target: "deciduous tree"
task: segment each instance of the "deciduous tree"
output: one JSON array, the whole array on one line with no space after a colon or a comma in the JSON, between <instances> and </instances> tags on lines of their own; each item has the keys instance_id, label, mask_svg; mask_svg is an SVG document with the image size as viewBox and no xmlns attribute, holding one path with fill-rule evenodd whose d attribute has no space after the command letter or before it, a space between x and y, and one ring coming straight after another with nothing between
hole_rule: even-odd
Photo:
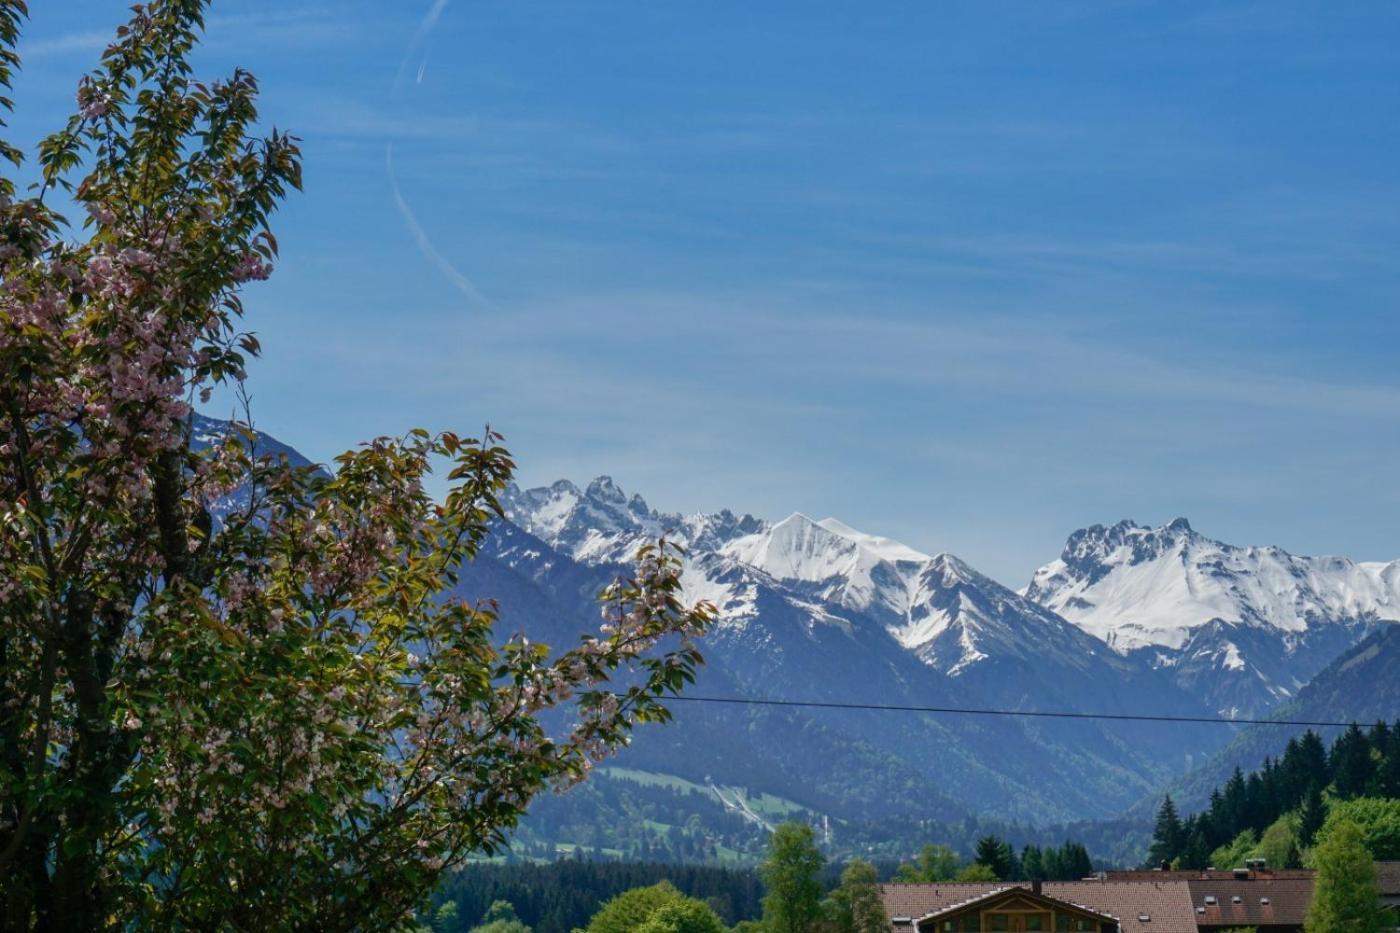
<instances>
[{"instance_id":1,"label":"deciduous tree","mask_svg":"<svg viewBox=\"0 0 1400 933\"><path fill-rule=\"evenodd\" d=\"M859 859L852 859L842 872L840 883L830 896L832 921L838 933L888 933L890 922L883 906L878 887L878 878L874 865Z\"/></svg>"},{"instance_id":2,"label":"deciduous tree","mask_svg":"<svg viewBox=\"0 0 1400 933\"><path fill-rule=\"evenodd\" d=\"M1317 877L1314 895L1306 916L1305 930L1309 933L1373 933L1381 929L1381 912L1375 865L1363 842L1362 832L1356 824L1348 820L1340 820L1319 843L1316 852Z\"/></svg>"},{"instance_id":3,"label":"deciduous tree","mask_svg":"<svg viewBox=\"0 0 1400 933\"><path fill-rule=\"evenodd\" d=\"M481 923L472 929L471 933L531 933L531 929L519 919L514 907L509 901L499 900L492 903L483 917ZM441 909L437 915L441 916ZM454 904L450 901L446 904ZM439 923L435 922L435 928Z\"/></svg>"},{"instance_id":4,"label":"deciduous tree","mask_svg":"<svg viewBox=\"0 0 1400 933\"><path fill-rule=\"evenodd\" d=\"M957 872L960 861L956 853L948 845L938 844L927 844L922 847L916 860L912 863L902 863L896 871L895 880L900 883L927 883L952 880Z\"/></svg>"},{"instance_id":5,"label":"deciduous tree","mask_svg":"<svg viewBox=\"0 0 1400 933\"><path fill-rule=\"evenodd\" d=\"M763 900L763 922L769 933L808 933L816 928L821 919L822 886L818 875L826 861L816 845L812 827L804 823L789 822L779 825L771 835L768 856L758 870L767 892Z\"/></svg>"},{"instance_id":6,"label":"deciduous tree","mask_svg":"<svg viewBox=\"0 0 1400 933\"><path fill-rule=\"evenodd\" d=\"M994 869L980 862L975 862L966 866L957 873L955 880L959 882L987 882L1000 880Z\"/></svg>"},{"instance_id":7,"label":"deciduous tree","mask_svg":"<svg viewBox=\"0 0 1400 933\"><path fill-rule=\"evenodd\" d=\"M647 920L636 929L636 933L725 933L725 927L717 915L705 902L692 898L684 898L679 902L665 905L653 912Z\"/></svg>"},{"instance_id":8,"label":"deciduous tree","mask_svg":"<svg viewBox=\"0 0 1400 933\"><path fill-rule=\"evenodd\" d=\"M670 882L664 880L653 885L628 890L608 900L589 922L586 933L630 933L642 925L661 908L681 903L686 898Z\"/></svg>"},{"instance_id":9,"label":"deciduous tree","mask_svg":"<svg viewBox=\"0 0 1400 933\"><path fill-rule=\"evenodd\" d=\"M536 793L581 780L595 762L626 742L634 725L669 717L661 698L692 680L710 610L680 604L677 556L664 543L643 552L635 574L606 592L606 625L562 654L520 639L501 644L494 605L451 596L460 566L482 548L514 466L498 435L413 431L344 453L325 471L258 454L248 426L233 426L206 447L193 442L191 406L220 384L240 385L257 338L241 329L243 286L268 276L278 253L268 218L302 176L296 139L275 130L257 137L256 80L243 70L207 84L192 77L190 60L209 0L156 0L139 6L77 90L77 113L39 147L37 191L24 198L11 177L0 181L0 714L0 922L23 928L386 928L402 925L441 871L472 852L496 848ZM0 84L11 80L24 0L0 0ZM432 466L445 463L450 489L439 502L424 491ZM83 223L68 225L45 198L61 189ZM563 706L576 722L550 731L540 716ZM0 156L18 166L20 152L0 144Z\"/></svg>"},{"instance_id":10,"label":"deciduous tree","mask_svg":"<svg viewBox=\"0 0 1400 933\"><path fill-rule=\"evenodd\" d=\"M1349 801L1332 801L1327 818L1316 837L1316 843L1319 849L1340 824L1351 824L1359 829L1364 844L1374 860L1400 860L1400 799L1388 798L1359 798Z\"/></svg>"}]
</instances>

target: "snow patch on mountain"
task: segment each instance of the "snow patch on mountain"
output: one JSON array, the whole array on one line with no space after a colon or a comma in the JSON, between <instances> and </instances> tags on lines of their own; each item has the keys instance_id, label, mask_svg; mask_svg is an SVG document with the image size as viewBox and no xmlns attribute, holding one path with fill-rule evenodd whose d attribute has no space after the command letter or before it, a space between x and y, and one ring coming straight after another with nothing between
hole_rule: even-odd
<instances>
[{"instance_id":1,"label":"snow patch on mountain","mask_svg":"<svg viewBox=\"0 0 1400 933\"><path fill-rule=\"evenodd\" d=\"M950 554L927 555L892 539L858 530L833 517L817 521L799 512L771 525L758 519L726 512L682 516L657 513L636 496L628 497L604 476L582 490L568 482L507 495L507 510L512 521L578 560L595 563L628 560L636 547L666 530L689 549L683 582L686 598L710 600L719 610L719 626L733 629L757 617L761 593L800 609L814 625L836 625L853 632L851 618L873 624L926 665L951 676L960 676L980 663L1009 658L1053 660L1084 672L1112 654L1106 646L1049 610L999 584Z\"/></svg>"},{"instance_id":2,"label":"snow patch on mountain","mask_svg":"<svg viewBox=\"0 0 1400 933\"><path fill-rule=\"evenodd\" d=\"M1194 629L1211 621L1300 633L1316 625L1339 621L1400 621L1400 563L1358 563L1342 557L1298 557L1276 547L1242 547L1225 544L1196 533L1185 519L1152 529L1126 520L1110 527L1098 525L1071 534L1060 558L1038 570L1023 594L1125 652L1147 646L1182 649Z\"/></svg>"},{"instance_id":3,"label":"snow patch on mountain","mask_svg":"<svg viewBox=\"0 0 1400 933\"><path fill-rule=\"evenodd\" d=\"M1400 564L1364 564L1337 557L1299 558L1274 547L1235 547L1201 536L1183 518L1153 529L1128 522L1086 529L1072 534L1060 558L1038 571L1024 592L1015 593L949 554L928 555L888 538L858 530L835 518L813 519L799 512L775 523L727 511L686 515L659 513L605 476L581 488L567 481L531 490L510 489L504 500L510 520L576 560L590 564L627 564L639 548L664 532L687 548L683 595L715 604L722 630L771 640L776 618L792 636L836 628L859 640L885 638L926 666L959 680L1001 678L1008 689L1024 681L1024 671L1043 667L1091 681L1126 682L1152 670L1225 715L1266 713L1379 621L1400 619Z\"/></svg>"},{"instance_id":4,"label":"snow patch on mountain","mask_svg":"<svg viewBox=\"0 0 1400 933\"><path fill-rule=\"evenodd\" d=\"M796 513L760 532L731 540L721 548L721 552L776 579L794 585L806 594L858 611L873 610L894 620L907 617L910 607L911 589L927 557L892 541L858 532L834 520L815 521L800 513Z\"/></svg>"},{"instance_id":5,"label":"snow patch on mountain","mask_svg":"<svg viewBox=\"0 0 1400 933\"><path fill-rule=\"evenodd\" d=\"M657 512L639 495L627 496L610 476L598 476L583 489L568 480L559 480L551 485L523 490L513 484L505 493L502 504L509 520L577 560L586 563L629 563L642 545L654 542L663 534L690 550L714 550L735 537L757 533L768 525L749 514L738 515L726 509L713 513L678 514Z\"/></svg>"},{"instance_id":6,"label":"snow patch on mountain","mask_svg":"<svg viewBox=\"0 0 1400 933\"><path fill-rule=\"evenodd\" d=\"M893 562L923 562L931 559L929 555L921 553L902 543L887 537L867 534L852 528L834 517L828 517L817 522L823 529L855 543L865 551L876 555L885 560Z\"/></svg>"}]
</instances>

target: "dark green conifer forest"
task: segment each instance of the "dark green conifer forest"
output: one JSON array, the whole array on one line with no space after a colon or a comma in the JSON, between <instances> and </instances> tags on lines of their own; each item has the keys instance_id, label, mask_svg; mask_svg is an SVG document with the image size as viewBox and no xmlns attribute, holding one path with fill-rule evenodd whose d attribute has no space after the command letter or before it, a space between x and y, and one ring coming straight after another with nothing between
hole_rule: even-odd
<instances>
[{"instance_id":1,"label":"dark green conifer forest","mask_svg":"<svg viewBox=\"0 0 1400 933\"><path fill-rule=\"evenodd\" d=\"M1367 730L1354 723L1327 748L1319 735L1311 730L1290 740L1280 758L1266 758L1259 770L1246 775L1238 766L1227 781L1211 793L1208 808L1181 818L1171 797L1167 795L1157 813L1148 865L1193 869L1237 867L1246 858L1264 858L1272 868L1301 868L1331 812L1374 810L1373 820L1387 825L1393 811L1400 812L1400 720L1393 726L1381 721ZM1392 847L1388 825L1379 826L1372 842L1374 859L1400 859L1400 837ZM1348 803L1364 800L1377 802L1369 807Z\"/></svg>"}]
</instances>

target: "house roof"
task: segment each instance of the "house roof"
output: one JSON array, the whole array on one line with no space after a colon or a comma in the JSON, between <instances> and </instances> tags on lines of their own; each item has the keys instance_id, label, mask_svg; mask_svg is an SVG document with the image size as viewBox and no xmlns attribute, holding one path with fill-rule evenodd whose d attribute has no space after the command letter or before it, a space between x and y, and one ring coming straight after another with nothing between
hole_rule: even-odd
<instances>
[{"instance_id":1,"label":"house roof","mask_svg":"<svg viewBox=\"0 0 1400 933\"><path fill-rule=\"evenodd\" d=\"M1400 910L1400 861L1381 861L1376 863L1378 885L1383 903L1387 906Z\"/></svg>"},{"instance_id":2,"label":"house roof","mask_svg":"<svg viewBox=\"0 0 1400 933\"><path fill-rule=\"evenodd\" d=\"M1085 906L1049 896L1043 893L1035 893L1033 889L1020 884L1003 883L1000 887L981 895L931 912L915 920L915 927L926 921L956 915L968 910L987 908L1007 902L1027 903L1048 909L1058 909L1065 912L1086 914L1088 918L1117 922L1119 918Z\"/></svg>"},{"instance_id":3,"label":"house roof","mask_svg":"<svg viewBox=\"0 0 1400 933\"><path fill-rule=\"evenodd\" d=\"M1106 880L1113 881L1172 880L1231 880L1237 878L1239 873L1245 874L1249 880L1308 879L1315 878L1317 872L1313 869L1276 869L1272 868L1254 869L1186 869L1172 870L1152 869L1130 870L1113 870L1105 873Z\"/></svg>"},{"instance_id":4,"label":"house roof","mask_svg":"<svg viewBox=\"0 0 1400 933\"><path fill-rule=\"evenodd\" d=\"M1119 919L1123 933L1196 933L1196 921L1186 883L1178 880L1158 881L1127 882L1105 881L1045 882L1041 891L1047 897ZM909 918L906 923L892 925L896 933L914 933L914 920L956 905L962 905L997 891L1017 887L1029 890L1030 882L1007 882L969 883L887 884L880 887L885 908L893 923L894 918ZM1138 919L1142 914L1150 917L1146 923Z\"/></svg>"},{"instance_id":5,"label":"house roof","mask_svg":"<svg viewBox=\"0 0 1400 933\"><path fill-rule=\"evenodd\" d=\"M950 882L929 884L884 884L880 889L886 912L892 918L908 918L906 924L896 924L911 930L913 920L956 904L962 903L1007 886L1001 882Z\"/></svg>"},{"instance_id":6,"label":"house roof","mask_svg":"<svg viewBox=\"0 0 1400 933\"><path fill-rule=\"evenodd\" d=\"M1193 879L1186 882L1190 892L1192 908L1198 923L1204 925L1241 926L1302 925L1313 894L1314 879L1310 877L1260 878L1244 880L1215 878Z\"/></svg>"},{"instance_id":7,"label":"house roof","mask_svg":"<svg viewBox=\"0 0 1400 933\"><path fill-rule=\"evenodd\" d=\"M1383 897L1400 897L1400 861L1380 861L1376 863L1379 888Z\"/></svg>"}]
</instances>

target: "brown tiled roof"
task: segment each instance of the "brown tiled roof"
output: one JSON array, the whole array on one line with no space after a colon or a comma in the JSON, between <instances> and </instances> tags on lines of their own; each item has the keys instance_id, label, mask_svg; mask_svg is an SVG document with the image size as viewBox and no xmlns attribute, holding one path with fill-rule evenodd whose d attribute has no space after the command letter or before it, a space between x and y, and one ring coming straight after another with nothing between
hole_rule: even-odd
<instances>
[{"instance_id":1,"label":"brown tiled roof","mask_svg":"<svg viewBox=\"0 0 1400 933\"><path fill-rule=\"evenodd\" d=\"M1302 925L1313 893L1314 883L1313 878L1258 878L1246 880L1212 878L1198 879L1186 881L1190 893L1193 910L1204 907L1204 912L1195 914L1197 922L1203 925L1247 926ZM1215 904L1206 903L1207 897L1215 897ZM1236 897L1241 898L1239 903L1233 902Z\"/></svg>"},{"instance_id":2,"label":"brown tiled roof","mask_svg":"<svg viewBox=\"0 0 1400 933\"><path fill-rule=\"evenodd\" d=\"M1074 882L1046 883L1043 888L1046 895L1118 917L1123 933L1195 933L1196 928L1187 886L1180 881L1152 881L1127 883L1111 881L1080 881ZM1139 921L1140 914L1151 918L1146 922Z\"/></svg>"},{"instance_id":3,"label":"brown tiled roof","mask_svg":"<svg viewBox=\"0 0 1400 933\"><path fill-rule=\"evenodd\" d=\"M956 916L964 910L977 909L994 909L993 905L1004 904L1009 901L1042 905L1046 909L1058 909L1064 911L1074 908L1100 920L1117 921L1117 917L1080 904L1070 902L1044 894L1037 894L1029 887L1023 884L1008 882L986 894L928 913L922 918L916 918L916 924L946 916Z\"/></svg>"},{"instance_id":4,"label":"brown tiled roof","mask_svg":"<svg viewBox=\"0 0 1400 933\"><path fill-rule=\"evenodd\" d=\"M1004 882L951 882L928 884L881 884L881 894L887 914L891 919L898 917L918 918L945 908L986 894L1006 886Z\"/></svg>"},{"instance_id":5,"label":"brown tiled roof","mask_svg":"<svg viewBox=\"0 0 1400 933\"><path fill-rule=\"evenodd\" d=\"M1400 897L1400 861L1381 861L1376 863L1378 880L1380 891L1383 897Z\"/></svg>"},{"instance_id":6,"label":"brown tiled roof","mask_svg":"<svg viewBox=\"0 0 1400 933\"><path fill-rule=\"evenodd\" d=\"M1164 880L1232 880L1236 871L1247 871L1250 880L1309 879L1315 878L1317 872L1312 869L1266 869L1256 870L1232 869L1186 870L1162 870L1154 869L1109 871L1105 873L1108 881Z\"/></svg>"},{"instance_id":7,"label":"brown tiled roof","mask_svg":"<svg viewBox=\"0 0 1400 933\"><path fill-rule=\"evenodd\" d=\"M1041 890L1046 896L1118 918L1124 933L1196 933L1196 922L1187 885L1176 879L1130 882L1106 881L1046 882ZM908 917L914 920L931 913L984 896L994 891L1011 886L1030 887L1028 882L887 884L880 887L887 914L891 917ZM913 933L912 925L894 925L895 933ZM1151 918L1145 924L1137 919L1143 914Z\"/></svg>"}]
</instances>

